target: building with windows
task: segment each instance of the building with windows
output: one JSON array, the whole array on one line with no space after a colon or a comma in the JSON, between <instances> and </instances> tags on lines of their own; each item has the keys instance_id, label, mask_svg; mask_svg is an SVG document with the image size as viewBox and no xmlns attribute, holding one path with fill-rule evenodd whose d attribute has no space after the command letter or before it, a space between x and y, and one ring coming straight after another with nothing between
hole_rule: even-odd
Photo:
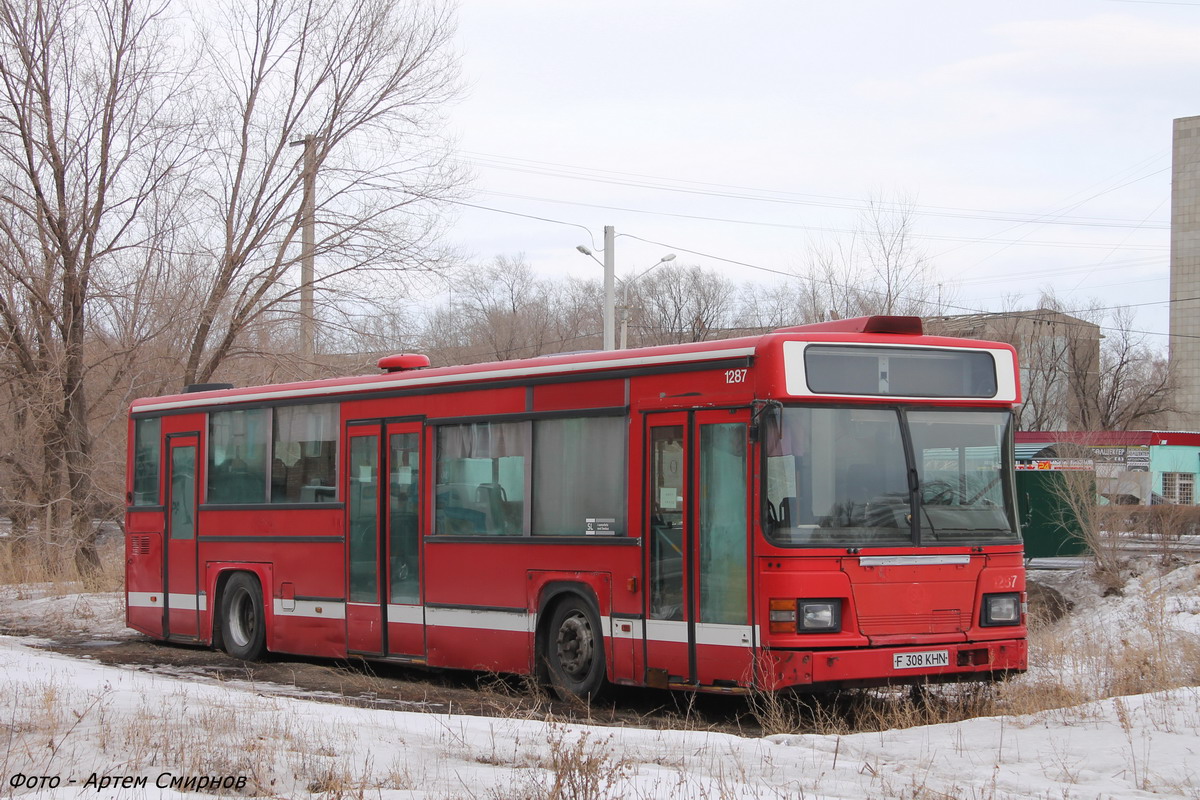
<instances>
[{"instance_id":1,"label":"building with windows","mask_svg":"<svg viewBox=\"0 0 1200 800\"><path fill-rule=\"evenodd\" d=\"M1098 493L1114 503L1146 505L1163 502L1194 505L1197 501L1196 486L1200 476L1200 433L1167 431L1020 431L1015 434L1017 463L1029 463L1041 460L1082 458L1091 459L1095 465Z\"/></svg>"}]
</instances>

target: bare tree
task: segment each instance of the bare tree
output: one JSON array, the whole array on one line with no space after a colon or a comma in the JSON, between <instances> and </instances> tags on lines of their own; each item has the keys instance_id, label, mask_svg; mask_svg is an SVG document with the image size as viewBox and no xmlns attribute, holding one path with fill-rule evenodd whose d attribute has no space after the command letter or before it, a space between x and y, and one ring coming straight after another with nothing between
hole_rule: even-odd
<instances>
[{"instance_id":1,"label":"bare tree","mask_svg":"<svg viewBox=\"0 0 1200 800\"><path fill-rule=\"evenodd\" d=\"M461 178L436 135L440 110L457 90L457 73L451 41L454 29L452 8L440 0L399 3L389 0L224 0L210 10L203 39L211 130L206 169L211 178L197 198L196 250L207 261L182 370L184 383L208 381L226 359L255 348L248 332L256 326L277 326L298 311L303 154L291 145L303 143L316 178L314 257L321 265L313 284L323 316L389 301L400 294L412 275L437 265L433 203L451 195Z\"/></svg>"},{"instance_id":2,"label":"bare tree","mask_svg":"<svg viewBox=\"0 0 1200 800\"><path fill-rule=\"evenodd\" d=\"M914 201L904 198L889 200L873 197L867 201L850 236L812 245L805 271L800 274L802 303L807 321L818 321L828 316L847 317L877 314L927 316L940 313L952 299L952 293L940 283L928 257L914 237L918 215Z\"/></svg>"},{"instance_id":3,"label":"bare tree","mask_svg":"<svg viewBox=\"0 0 1200 800\"><path fill-rule=\"evenodd\" d=\"M471 359L495 359L502 360L539 355L554 350L550 334L552 315L546 283L535 278L531 267L521 254L514 257L498 256L487 266L474 269L456 288L457 324L479 350Z\"/></svg>"},{"instance_id":4,"label":"bare tree","mask_svg":"<svg viewBox=\"0 0 1200 800\"><path fill-rule=\"evenodd\" d=\"M636 332L635 343L649 345L703 341L729 335L725 332L734 322L736 287L732 282L715 273L696 266L671 266L657 269L641 278L628 290L632 310L631 331Z\"/></svg>"},{"instance_id":5,"label":"bare tree","mask_svg":"<svg viewBox=\"0 0 1200 800\"><path fill-rule=\"evenodd\" d=\"M1100 430L1133 430L1156 424L1175 408L1172 402L1173 386L1165 355L1152 351L1145 335L1133 331L1133 312L1127 308L1115 309L1100 351L1099 386L1093 409L1088 407L1089 415L1084 421L1085 428Z\"/></svg>"},{"instance_id":6,"label":"bare tree","mask_svg":"<svg viewBox=\"0 0 1200 800\"><path fill-rule=\"evenodd\" d=\"M0 322L7 372L19 389L11 395L15 426L27 450L8 452L22 525L37 520L48 537L70 529L62 542L83 566L96 562L92 516L101 504L93 482L93 435L89 425L88 342L99 291L107 277L140 270L147 260L141 255L156 242L158 218L148 212L153 200L186 173L189 125L178 111L182 90L177 60L168 59L164 8L138 0L1 0L0 5Z\"/></svg>"}]
</instances>

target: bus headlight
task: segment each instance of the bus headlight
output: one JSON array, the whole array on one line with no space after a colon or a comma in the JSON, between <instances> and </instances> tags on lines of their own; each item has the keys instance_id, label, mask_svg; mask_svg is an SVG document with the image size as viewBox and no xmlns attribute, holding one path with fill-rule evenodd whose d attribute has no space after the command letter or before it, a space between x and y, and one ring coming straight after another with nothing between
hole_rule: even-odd
<instances>
[{"instance_id":1,"label":"bus headlight","mask_svg":"<svg viewBox=\"0 0 1200 800\"><path fill-rule=\"evenodd\" d=\"M819 600L799 600L797 604L799 611L799 632L826 632L839 631L841 627L841 601L836 599L823 599Z\"/></svg>"},{"instance_id":2,"label":"bus headlight","mask_svg":"<svg viewBox=\"0 0 1200 800\"><path fill-rule=\"evenodd\" d=\"M836 632L841 630L841 599L790 599L771 599L769 606L769 629L771 633L783 633Z\"/></svg>"},{"instance_id":3,"label":"bus headlight","mask_svg":"<svg viewBox=\"0 0 1200 800\"><path fill-rule=\"evenodd\" d=\"M1005 626L1020 624L1021 614L1021 601L1018 593L1005 593L1001 594L984 594L981 612L980 625L984 627Z\"/></svg>"}]
</instances>

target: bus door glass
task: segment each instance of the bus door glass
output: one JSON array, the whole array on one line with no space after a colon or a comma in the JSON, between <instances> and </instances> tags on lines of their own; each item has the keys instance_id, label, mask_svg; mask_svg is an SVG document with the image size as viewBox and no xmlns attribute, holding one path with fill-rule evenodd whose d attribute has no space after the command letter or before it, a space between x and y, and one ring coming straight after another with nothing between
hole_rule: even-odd
<instances>
[{"instance_id":1,"label":"bus door glass","mask_svg":"<svg viewBox=\"0 0 1200 800\"><path fill-rule=\"evenodd\" d=\"M748 413L745 409L696 412L695 417L695 454L693 474L696 498L694 551L695 577L692 583L697 614L694 628L696 680L702 685L746 685L751 674L754 639L749 617L748 544L750 538L750 519Z\"/></svg>"},{"instance_id":2,"label":"bus door glass","mask_svg":"<svg viewBox=\"0 0 1200 800\"><path fill-rule=\"evenodd\" d=\"M747 548L749 539L748 412L741 410L666 414L650 416L647 439L647 505L648 581L646 617L648 683L731 685L748 681L752 662L753 631L748 616Z\"/></svg>"},{"instance_id":3,"label":"bus door glass","mask_svg":"<svg viewBox=\"0 0 1200 800\"><path fill-rule=\"evenodd\" d=\"M421 551L422 509L420 485L420 443L422 427L420 423L391 423L387 427L386 473L388 477L386 505L386 544L385 585L387 589L385 616L387 623L387 652L394 655L409 656L423 656L425 652L424 617L421 593Z\"/></svg>"},{"instance_id":4,"label":"bus door glass","mask_svg":"<svg viewBox=\"0 0 1200 800\"><path fill-rule=\"evenodd\" d=\"M168 434L168 452L166 556L164 560L164 625L167 635L172 638L195 639L199 633L199 594L196 514L197 506L197 457L199 437L198 433Z\"/></svg>"},{"instance_id":5,"label":"bus door glass","mask_svg":"<svg viewBox=\"0 0 1200 800\"><path fill-rule=\"evenodd\" d=\"M420 424L371 422L351 424L348 430L346 487L347 507L347 647L350 652L372 655L422 656L424 652L424 620L420 597L420 461L419 456Z\"/></svg>"}]
</instances>

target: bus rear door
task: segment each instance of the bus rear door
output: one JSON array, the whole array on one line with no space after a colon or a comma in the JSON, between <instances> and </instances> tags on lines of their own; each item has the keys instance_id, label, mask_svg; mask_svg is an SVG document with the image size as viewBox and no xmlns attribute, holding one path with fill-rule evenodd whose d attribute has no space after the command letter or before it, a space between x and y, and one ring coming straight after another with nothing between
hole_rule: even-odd
<instances>
[{"instance_id":1,"label":"bus rear door","mask_svg":"<svg viewBox=\"0 0 1200 800\"><path fill-rule=\"evenodd\" d=\"M189 432L167 434L168 462L166 517L166 552L164 560L164 632L168 638L191 640L199 637L200 594L198 581L197 518L199 433Z\"/></svg>"},{"instance_id":2,"label":"bus rear door","mask_svg":"<svg viewBox=\"0 0 1200 800\"><path fill-rule=\"evenodd\" d=\"M421 554L422 506L420 488L420 444L422 425L418 422L392 422L373 420L351 422L348 431L346 488L347 506L347 647L351 653L422 660L425 652L424 617L421 601Z\"/></svg>"}]
</instances>

